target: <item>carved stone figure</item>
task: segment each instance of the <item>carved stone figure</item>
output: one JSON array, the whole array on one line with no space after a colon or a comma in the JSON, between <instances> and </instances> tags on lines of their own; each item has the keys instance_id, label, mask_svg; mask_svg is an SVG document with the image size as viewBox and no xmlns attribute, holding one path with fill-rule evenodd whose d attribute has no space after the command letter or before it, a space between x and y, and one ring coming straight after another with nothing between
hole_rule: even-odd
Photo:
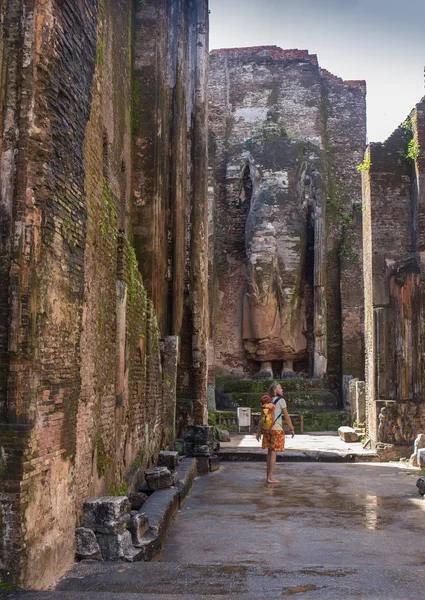
<instances>
[{"instance_id":1,"label":"carved stone figure","mask_svg":"<svg viewBox=\"0 0 425 600\"><path fill-rule=\"evenodd\" d=\"M308 239L308 223L314 231L316 179L320 179L314 165L321 158L312 151L312 143L302 146L287 139L257 148L253 157L249 152L244 155L245 165L242 180L241 198L250 200L250 210L247 218L245 235L247 264L247 276L243 315L243 339L248 358L261 363L258 376L273 377L271 361L281 361L283 377L293 374L293 361L305 358L309 347L308 314L310 315L310 348L313 347L315 306L313 297L314 257L314 234ZM315 323L321 323L318 317Z\"/></svg>"}]
</instances>

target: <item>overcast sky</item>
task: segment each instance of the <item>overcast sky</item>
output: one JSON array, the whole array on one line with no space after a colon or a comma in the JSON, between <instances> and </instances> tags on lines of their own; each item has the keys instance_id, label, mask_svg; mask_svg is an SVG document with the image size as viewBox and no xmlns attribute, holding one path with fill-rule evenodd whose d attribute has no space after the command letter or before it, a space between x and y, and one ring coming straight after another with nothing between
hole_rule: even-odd
<instances>
[{"instance_id":1,"label":"overcast sky","mask_svg":"<svg viewBox=\"0 0 425 600\"><path fill-rule=\"evenodd\" d=\"M345 79L365 79L367 83L368 129L368 141L384 141L425 94L424 83L425 48L425 0L210 0L210 49L217 48L268 45L276 45L286 49L295 48L308 50L313 54L317 54L320 66Z\"/></svg>"}]
</instances>

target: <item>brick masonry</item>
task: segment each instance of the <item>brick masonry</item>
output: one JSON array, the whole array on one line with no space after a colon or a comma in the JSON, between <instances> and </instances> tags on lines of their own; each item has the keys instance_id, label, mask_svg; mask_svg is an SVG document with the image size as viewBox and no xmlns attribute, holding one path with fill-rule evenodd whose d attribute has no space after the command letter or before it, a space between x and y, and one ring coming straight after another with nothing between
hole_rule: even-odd
<instances>
[{"instance_id":1,"label":"brick masonry","mask_svg":"<svg viewBox=\"0 0 425 600\"><path fill-rule=\"evenodd\" d=\"M412 444L416 435L424 430L425 418L423 367L423 269L423 216L424 196L425 100L421 100L405 121L383 144L370 144L365 155L370 161L370 169L363 173L365 308L366 367L366 393L368 433L373 442ZM416 154L408 158L408 143L416 145Z\"/></svg>"},{"instance_id":2,"label":"brick masonry","mask_svg":"<svg viewBox=\"0 0 425 600\"><path fill-rule=\"evenodd\" d=\"M27 587L44 588L54 583L74 561L74 527L79 524L84 499L110 493L126 484L132 490L142 478L145 467L155 464L159 451L173 443L177 391L191 404L183 419L203 423L206 417L206 351L208 331L206 283L206 104L205 93L208 21L206 0L175 4L170 1L134 3L130 0L36 0L32 2L13 0L1 4L0 67L8 74L0 112L1 135L0 260L0 431L1 461L0 518L3 535L0 550L1 576ZM180 337L182 364L177 375L168 365L165 378L162 366L169 358L161 340L170 333ZM167 49L150 72L155 44ZM151 224L152 245L140 229L141 221ZM152 173L147 166L151 158L156 170Z\"/></svg>"}]
</instances>

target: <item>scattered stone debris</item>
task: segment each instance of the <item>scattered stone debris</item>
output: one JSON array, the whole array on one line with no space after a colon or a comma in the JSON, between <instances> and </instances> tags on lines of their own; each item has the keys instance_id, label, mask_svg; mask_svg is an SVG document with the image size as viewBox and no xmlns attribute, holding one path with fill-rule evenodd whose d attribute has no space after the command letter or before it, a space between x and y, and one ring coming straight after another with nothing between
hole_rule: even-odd
<instances>
[{"instance_id":1,"label":"scattered stone debris","mask_svg":"<svg viewBox=\"0 0 425 600\"><path fill-rule=\"evenodd\" d=\"M358 442L359 438L358 434L357 434L353 428L346 426L339 427L338 432L338 433L341 440L347 443Z\"/></svg>"},{"instance_id":2,"label":"scattered stone debris","mask_svg":"<svg viewBox=\"0 0 425 600\"><path fill-rule=\"evenodd\" d=\"M424 496L425 494L425 477L419 477L416 484L417 487L420 495Z\"/></svg>"},{"instance_id":3,"label":"scattered stone debris","mask_svg":"<svg viewBox=\"0 0 425 600\"><path fill-rule=\"evenodd\" d=\"M185 452L187 456L192 456L196 457L197 463L197 469L198 475L205 475L214 470L219 469L219 460L216 456L214 460L211 460L214 455L220 448L219 441L214 439L214 431L212 426L191 426L186 429L185 438Z\"/></svg>"},{"instance_id":4,"label":"scattered stone debris","mask_svg":"<svg viewBox=\"0 0 425 600\"><path fill-rule=\"evenodd\" d=\"M410 457L410 464L415 467L424 466L420 464L420 451L425 449L425 434L419 434L416 438L414 444L414 449L413 453ZM422 457L422 462L424 459Z\"/></svg>"},{"instance_id":5,"label":"scattered stone debris","mask_svg":"<svg viewBox=\"0 0 425 600\"><path fill-rule=\"evenodd\" d=\"M168 468L164 466L160 466L149 469L145 471L145 478L151 490L155 490L166 489L174 485L175 485L175 477Z\"/></svg>"},{"instance_id":6,"label":"scattered stone debris","mask_svg":"<svg viewBox=\"0 0 425 600\"><path fill-rule=\"evenodd\" d=\"M167 467L171 471L175 470L178 465L179 461L179 455L177 451L160 451L158 461L158 467Z\"/></svg>"},{"instance_id":7,"label":"scattered stone debris","mask_svg":"<svg viewBox=\"0 0 425 600\"><path fill-rule=\"evenodd\" d=\"M134 510L139 511L148 497L149 496L145 493L138 491L140 492L135 492L128 494L128 498L131 506L131 509Z\"/></svg>"},{"instance_id":8,"label":"scattered stone debris","mask_svg":"<svg viewBox=\"0 0 425 600\"><path fill-rule=\"evenodd\" d=\"M214 444L212 428L205 426L193 426L185 443L190 449L192 456L184 458L179 456L177 451L161 451L159 457L159 466L145 470L146 482L128 496L108 496L91 499L84 503L82 525L76 531L77 560L89 559L111 561L123 560L130 562L150 560L160 553L169 526L178 508L182 507L197 474L206 474L219 469L220 463L219 458L213 454Z\"/></svg>"},{"instance_id":9,"label":"scattered stone debris","mask_svg":"<svg viewBox=\"0 0 425 600\"><path fill-rule=\"evenodd\" d=\"M77 560L82 560L86 559L93 560L102 560L101 552L95 533L90 529L82 527L76 529L76 556Z\"/></svg>"},{"instance_id":10,"label":"scattered stone debris","mask_svg":"<svg viewBox=\"0 0 425 600\"><path fill-rule=\"evenodd\" d=\"M218 456L214 455L209 458L209 468L210 472L213 472L219 470L220 466L220 460Z\"/></svg>"},{"instance_id":11,"label":"scattered stone debris","mask_svg":"<svg viewBox=\"0 0 425 600\"><path fill-rule=\"evenodd\" d=\"M216 427L216 431L218 438L218 440L221 442L230 442L231 440L230 436L229 431L217 428Z\"/></svg>"},{"instance_id":12,"label":"scattered stone debris","mask_svg":"<svg viewBox=\"0 0 425 600\"><path fill-rule=\"evenodd\" d=\"M144 513L138 513L132 517L128 527L132 537L133 546L138 547L142 547L143 543L143 539L149 531L149 521L147 515Z\"/></svg>"},{"instance_id":13,"label":"scattered stone debris","mask_svg":"<svg viewBox=\"0 0 425 600\"><path fill-rule=\"evenodd\" d=\"M131 517L131 506L127 496L110 496L108 497L100 497L88 500L84 504L84 514L82 527L92 529L95 533L112 534L122 533L126 529Z\"/></svg>"}]
</instances>

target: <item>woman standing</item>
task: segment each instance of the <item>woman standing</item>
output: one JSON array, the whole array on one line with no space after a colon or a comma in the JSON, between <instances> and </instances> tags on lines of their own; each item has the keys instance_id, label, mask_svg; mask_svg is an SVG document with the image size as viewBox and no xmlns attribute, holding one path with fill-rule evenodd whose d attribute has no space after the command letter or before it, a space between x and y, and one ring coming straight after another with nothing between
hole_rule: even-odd
<instances>
[{"instance_id":1,"label":"woman standing","mask_svg":"<svg viewBox=\"0 0 425 600\"><path fill-rule=\"evenodd\" d=\"M280 383L273 381L269 388L269 395L263 396L261 400L262 404L271 403L274 405L274 421L272 427L267 430L262 430L262 418L260 418L256 436L258 442L263 435L262 448L268 450L267 459L267 483L277 483L280 481L274 478L274 470L276 462L276 453L284 450L285 436L282 424L282 413L285 418L286 422L290 429L290 432L293 439L295 432L287 409L287 405L283 395L283 391Z\"/></svg>"}]
</instances>

